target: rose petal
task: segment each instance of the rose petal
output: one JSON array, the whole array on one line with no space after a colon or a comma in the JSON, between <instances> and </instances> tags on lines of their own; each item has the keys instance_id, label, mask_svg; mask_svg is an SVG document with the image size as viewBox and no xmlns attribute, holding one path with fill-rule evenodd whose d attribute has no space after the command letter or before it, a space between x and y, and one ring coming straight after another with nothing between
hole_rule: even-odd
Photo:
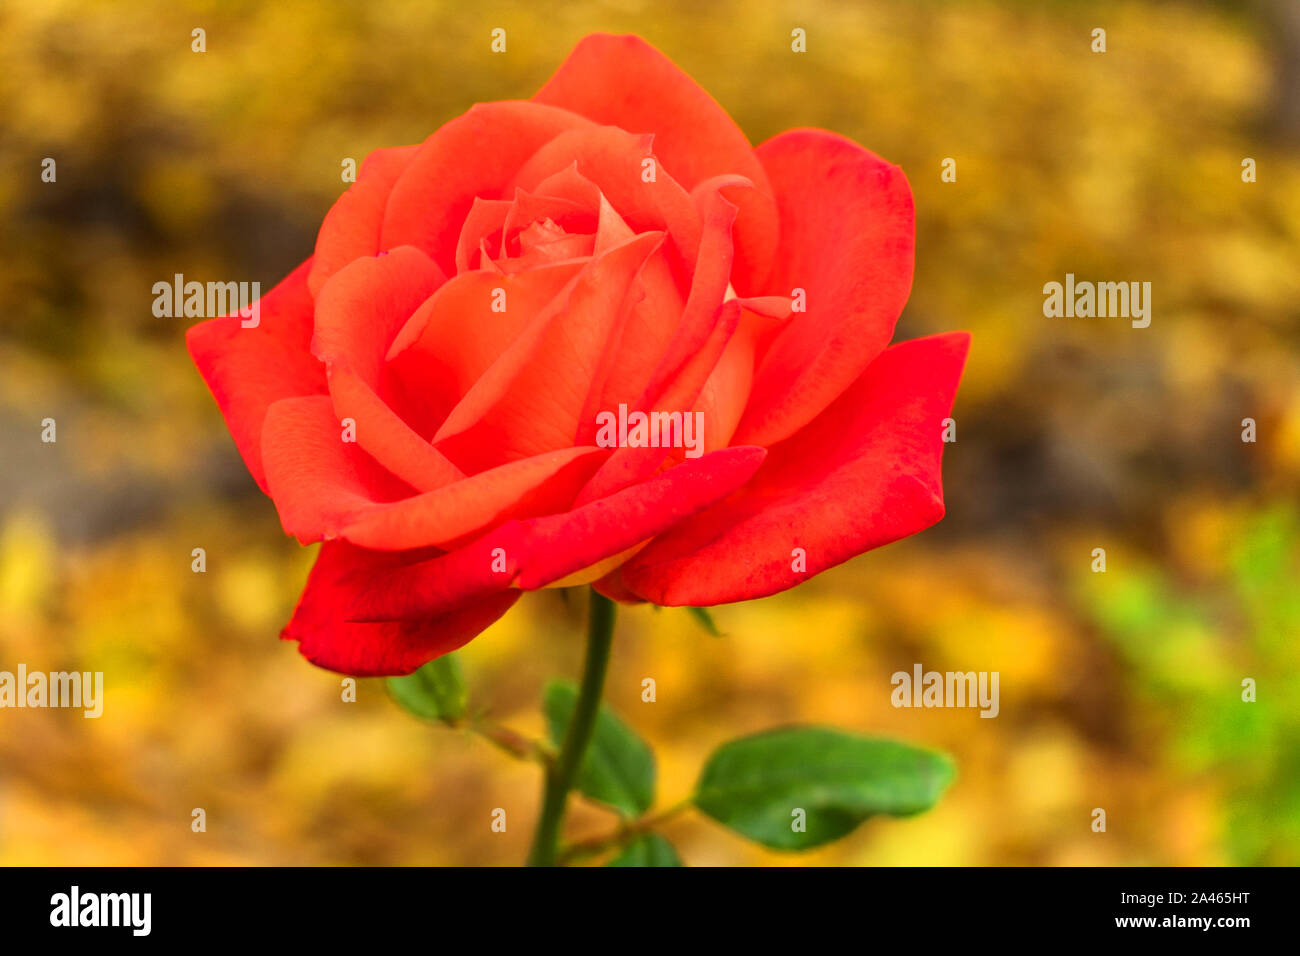
<instances>
[{"instance_id":1,"label":"rose petal","mask_svg":"<svg viewBox=\"0 0 1300 956\"><path fill-rule=\"evenodd\" d=\"M969 344L967 333L951 333L903 343L886 350L834 404L793 438L772 448L764 467L737 494L656 540L621 569L622 584L657 604L702 606L753 599L776 593L863 552L914 533L938 521L943 515L941 471L942 421L949 413ZM795 547L806 553L806 571L794 571Z\"/></svg>"},{"instance_id":2,"label":"rose petal","mask_svg":"<svg viewBox=\"0 0 1300 956\"><path fill-rule=\"evenodd\" d=\"M500 260L496 263L502 273L507 275L520 273L564 262L579 260L588 261L595 254L595 237L591 235L567 235L553 239L540 238L537 231L530 230L519 233L520 255Z\"/></svg>"},{"instance_id":3,"label":"rose petal","mask_svg":"<svg viewBox=\"0 0 1300 956\"><path fill-rule=\"evenodd\" d=\"M494 588L509 585L528 590L544 587L633 548L718 502L748 481L765 457L764 449L737 446L689 461L626 490L565 513L520 521L509 521L456 551L396 570L360 593L349 614L349 619L366 621L417 618L441 613L464 599L467 590L474 595L490 594Z\"/></svg>"},{"instance_id":4,"label":"rose petal","mask_svg":"<svg viewBox=\"0 0 1300 956\"><path fill-rule=\"evenodd\" d=\"M536 194L565 199L585 208L595 209L599 206L601 195L599 188L591 181L578 172L576 160L557 172L553 173L537 183L535 190Z\"/></svg>"},{"instance_id":5,"label":"rose petal","mask_svg":"<svg viewBox=\"0 0 1300 956\"><path fill-rule=\"evenodd\" d=\"M268 491L275 503L285 532L298 538L304 544L335 536L357 511L373 503L401 500L415 494L413 489L399 481L354 443L342 441L342 431L330 396L284 398L271 406L267 413L262 436Z\"/></svg>"},{"instance_id":6,"label":"rose petal","mask_svg":"<svg viewBox=\"0 0 1300 956\"><path fill-rule=\"evenodd\" d=\"M444 125L424 142L396 183L391 194L380 235L383 250L410 243L427 252L447 275L455 273L455 252L460 228L475 199L500 199L513 197L513 189L503 189L523 163L545 144L564 131L593 126L590 121L562 109L531 102L503 101L476 105L466 113Z\"/></svg>"},{"instance_id":7,"label":"rose petal","mask_svg":"<svg viewBox=\"0 0 1300 956\"><path fill-rule=\"evenodd\" d=\"M632 410L686 413L693 408L705 383L723 353L739 319L739 305L719 307L726 290L731 260L730 232L736 209L715 190L701 195L704 228L695 269L695 279L677 327L637 401L632 406ZM651 475L669 454L669 449L646 447L621 447L592 478L577 500L584 503L611 493Z\"/></svg>"},{"instance_id":8,"label":"rose petal","mask_svg":"<svg viewBox=\"0 0 1300 956\"><path fill-rule=\"evenodd\" d=\"M402 394L387 378L385 357L395 336L418 306L444 281L442 271L421 251L407 245L380 256L357 259L333 275L318 294L312 352L327 365L330 391L338 421L349 417L356 422L356 443L400 479L419 491L432 490L464 476L461 471L405 421L393 407Z\"/></svg>"},{"instance_id":9,"label":"rose petal","mask_svg":"<svg viewBox=\"0 0 1300 956\"><path fill-rule=\"evenodd\" d=\"M622 581L621 567L607 574L596 581L591 586L597 592L610 599L626 605L644 604L648 602L630 590Z\"/></svg>"},{"instance_id":10,"label":"rose petal","mask_svg":"<svg viewBox=\"0 0 1300 956\"><path fill-rule=\"evenodd\" d=\"M517 599L520 592L507 589L476 599L468 599L442 614L422 619L377 623L348 622L347 613L360 589L369 581L381 579L411 560L411 555L371 552L340 541L323 544L295 612L281 634L283 639L299 641L299 651L314 664L337 672L362 676L400 675L410 673L430 660L460 648L505 613Z\"/></svg>"},{"instance_id":11,"label":"rose petal","mask_svg":"<svg viewBox=\"0 0 1300 956\"><path fill-rule=\"evenodd\" d=\"M419 495L395 480L354 443L343 442L329 398L321 396L282 400L267 415L265 436L268 482L285 530L305 543L341 537L370 549L393 550L452 546L464 538L509 519L547 514L566 508L609 451L596 448L571 448L513 462Z\"/></svg>"},{"instance_id":12,"label":"rose petal","mask_svg":"<svg viewBox=\"0 0 1300 956\"><path fill-rule=\"evenodd\" d=\"M702 415L701 435L705 453L728 446L748 400L752 386L756 342L763 319L741 307L735 333L730 336L721 354L700 391L692 409Z\"/></svg>"},{"instance_id":13,"label":"rose petal","mask_svg":"<svg viewBox=\"0 0 1300 956\"><path fill-rule=\"evenodd\" d=\"M259 300L259 325L243 329L239 314L202 322L186 331L186 344L191 356L217 402L240 453L255 481L264 492L268 490L261 449L263 423L269 406L282 398L326 392L325 369L309 352L314 308L307 282L313 260L307 260Z\"/></svg>"},{"instance_id":14,"label":"rose petal","mask_svg":"<svg viewBox=\"0 0 1300 956\"><path fill-rule=\"evenodd\" d=\"M684 301L667 251L661 247L646 261L636 281L637 297L626 317L619 335L619 344L606 352L611 366L605 371L600 393L593 402L594 409L616 409L621 404L632 404L642 394L674 334L681 317ZM606 218L606 248L617 243L609 233L619 233L626 223L596 186L577 171L575 162L537 184L538 193L569 199L577 204L596 206ZM594 413L590 416L585 416L576 441L581 445L593 441L596 428Z\"/></svg>"},{"instance_id":15,"label":"rose petal","mask_svg":"<svg viewBox=\"0 0 1300 956\"><path fill-rule=\"evenodd\" d=\"M454 406L517 339L532 320L547 307L584 266L583 260L546 265L510 276L478 270L453 277L418 308L391 343L388 358L395 375L405 383L408 392L420 394L437 426ZM504 292L505 311L494 311L498 288Z\"/></svg>"},{"instance_id":16,"label":"rose petal","mask_svg":"<svg viewBox=\"0 0 1300 956\"><path fill-rule=\"evenodd\" d=\"M481 537L448 552L393 568L388 574L361 578L350 606L340 609L344 619L356 622L375 622L425 619L443 615L471 601L481 600L504 591L520 593L513 585L519 574L519 560L523 553L520 541L520 522L508 522Z\"/></svg>"},{"instance_id":17,"label":"rose petal","mask_svg":"<svg viewBox=\"0 0 1300 956\"><path fill-rule=\"evenodd\" d=\"M317 239L308 285L313 296L317 295L324 284L333 274L358 257L375 255L380 249L380 231L388 199L397 180L416 154L418 145L375 150L364 160L356 180L336 201L324 218Z\"/></svg>"},{"instance_id":18,"label":"rose petal","mask_svg":"<svg viewBox=\"0 0 1300 956\"><path fill-rule=\"evenodd\" d=\"M717 310L715 324L708 339L661 395L651 401L643 398L634 409L643 411L685 412L693 408L707 379L717 365L738 325L740 309L737 300L730 300ZM581 491L577 499L579 504L584 504L618 491L646 478L658 470L675 450L665 447L641 447L628 445L618 448Z\"/></svg>"},{"instance_id":19,"label":"rose petal","mask_svg":"<svg viewBox=\"0 0 1300 956\"><path fill-rule=\"evenodd\" d=\"M700 217L689 193L661 168L657 168L652 182L643 178L643 162L652 157L652 136L635 136L615 127L605 126L565 132L541 147L518 171L511 185L538 192L542 185L576 164L578 172L593 183L634 232L666 231L678 256L680 269L687 277L697 258L701 230Z\"/></svg>"},{"instance_id":20,"label":"rose petal","mask_svg":"<svg viewBox=\"0 0 1300 956\"><path fill-rule=\"evenodd\" d=\"M472 263L474 257L489 239L501 231L513 204L508 200L486 200L476 197L462 225L455 254L455 274L462 274L476 267Z\"/></svg>"},{"instance_id":21,"label":"rose petal","mask_svg":"<svg viewBox=\"0 0 1300 956\"><path fill-rule=\"evenodd\" d=\"M641 296L631 306L621 329L619 343L609 354L611 365L605 377L595 409L600 410L617 410L619 404L634 405L646 390L676 331L684 310L684 299L673 277L667 251L662 246L648 258L637 279L637 291ZM593 414L584 425L594 437L596 428ZM580 430L579 441L583 441L584 431Z\"/></svg>"},{"instance_id":22,"label":"rose petal","mask_svg":"<svg viewBox=\"0 0 1300 956\"><path fill-rule=\"evenodd\" d=\"M737 224L735 287L744 294L756 293L772 261L778 227L772 189L744 133L714 99L658 50L638 37L595 34L583 39L533 100L569 109L604 125L617 126L630 132L655 134L655 151L670 174L688 190L707 178L722 174L741 174L756 185L753 191L736 190L732 198L740 208Z\"/></svg>"},{"instance_id":23,"label":"rose petal","mask_svg":"<svg viewBox=\"0 0 1300 956\"><path fill-rule=\"evenodd\" d=\"M609 452L595 447L575 447L510 462L426 493L389 504L378 504L361 509L342 527L341 536L361 546L385 550L411 549L429 546L450 547L462 539L510 519L558 512L568 507L583 484Z\"/></svg>"},{"instance_id":24,"label":"rose petal","mask_svg":"<svg viewBox=\"0 0 1300 956\"><path fill-rule=\"evenodd\" d=\"M646 233L594 260L555 301L558 307L539 314L454 408L435 436L435 443L454 461L471 472L507 461L573 445L593 380L630 304L628 295L641 266L662 241L662 233Z\"/></svg>"},{"instance_id":25,"label":"rose petal","mask_svg":"<svg viewBox=\"0 0 1300 956\"><path fill-rule=\"evenodd\" d=\"M737 208L715 190L701 197L700 207L702 230L693 272L693 280L675 332L642 395L640 408L653 407L665 390L679 377L686 364L693 361L713 331L718 311L726 293L733 257L731 234Z\"/></svg>"},{"instance_id":26,"label":"rose petal","mask_svg":"<svg viewBox=\"0 0 1300 956\"><path fill-rule=\"evenodd\" d=\"M760 359L750 403L733 440L767 446L786 438L814 418L854 381L888 343L912 283L914 223L912 196L902 171L846 139L822 130L800 130L780 134L757 149L776 190L781 220L780 248L765 291L784 295L799 287L807 291L807 312L794 313Z\"/></svg>"},{"instance_id":27,"label":"rose petal","mask_svg":"<svg viewBox=\"0 0 1300 956\"><path fill-rule=\"evenodd\" d=\"M517 188L503 227L503 235L507 241L516 237L522 230L548 219L559 228L560 232L575 233L590 233L595 230L600 212L598 195L596 203L585 203L562 197L538 194ZM503 248L503 255L509 254Z\"/></svg>"}]
</instances>

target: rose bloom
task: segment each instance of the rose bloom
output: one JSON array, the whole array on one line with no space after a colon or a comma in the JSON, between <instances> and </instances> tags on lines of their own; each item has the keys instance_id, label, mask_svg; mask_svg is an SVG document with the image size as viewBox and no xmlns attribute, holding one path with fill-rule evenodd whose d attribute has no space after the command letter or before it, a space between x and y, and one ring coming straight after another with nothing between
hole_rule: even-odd
<instances>
[{"instance_id":1,"label":"rose bloom","mask_svg":"<svg viewBox=\"0 0 1300 956\"><path fill-rule=\"evenodd\" d=\"M187 344L255 481L274 501L285 531L304 543L323 542L299 604L283 632L317 665L353 675L402 674L459 647L497 619L527 590L589 583L616 601L708 606L778 593L860 553L922 530L942 518L941 438L968 347L967 333L944 334L887 347L912 283L914 202L901 169L826 130L792 129L754 149L722 108L669 60L636 36L587 37L532 100L478 104L418 145L376 150L324 219L312 255L261 300L258 325L244 328L237 314L191 327ZM695 450L630 431L616 448L598 430L619 411L689 414L700 426Z\"/></svg>"}]
</instances>

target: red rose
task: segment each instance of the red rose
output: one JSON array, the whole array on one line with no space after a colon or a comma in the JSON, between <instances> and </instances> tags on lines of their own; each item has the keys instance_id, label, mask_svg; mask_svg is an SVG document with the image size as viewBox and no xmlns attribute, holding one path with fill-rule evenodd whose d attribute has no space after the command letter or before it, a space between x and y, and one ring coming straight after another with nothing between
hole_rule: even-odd
<instances>
[{"instance_id":1,"label":"red rose","mask_svg":"<svg viewBox=\"0 0 1300 956\"><path fill-rule=\"evenodd\" d=\"M588 36L533 100L479 104L419 145L375 151L323 221L314 255L262 299L259 324L246 329L237 314L190 328L187 347L216 398L252 475L274 501L285 529L303 542L325 541L285 635L315 664L352 674L400 674L460 646L504 613L524 590L592 581L608 597L673 605L710 605L772 595L857 554L919 531L942 517L941 438L969 342L961 332L887 346L912 283L913 201L902 171L840 136L811 128L786 132L754 149L720 106L662 55L635 36ZM654 412L659 431L631 428Z\"/></svg>"}]
</instances>

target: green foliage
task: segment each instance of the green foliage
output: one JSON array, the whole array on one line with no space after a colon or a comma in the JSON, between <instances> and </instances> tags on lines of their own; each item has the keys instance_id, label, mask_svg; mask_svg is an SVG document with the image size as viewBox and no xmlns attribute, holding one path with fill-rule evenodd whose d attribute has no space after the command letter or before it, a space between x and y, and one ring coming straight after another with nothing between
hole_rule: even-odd
<instances>
[{"instance_id":1,"label":"green foliage","mask_svg":"<svg viewBox=\"0 0 1300 956\"><path fill-rule=\"evenodd\" d=\"M654 757L648 745L607 707L601 705L593 737L577 780L577 789L589 798L607 804L628 818L647 811L654 800L655 778ZM561 746L575 707L577 692L575 686L567 682L552 682L545 690L544 709L551 738L557 748Z\"/></svg>"},{"instance_id":2,"label":"green foliage","mask_svg":"<svg viewBox=\"0 0 1300 956\"><path fill-rule=\"evenodd\" d=\"M1082 603L1127 664L1126 676L1167 748L1166 762L1180 775L1214 775L1231 798L1226 815L1226 841L1233 863L1253 865L1294 864L1293 846L1300 842L1300 758L1292 741L1300 738L1300 714L1290 702L1300 697L1300 678L1296 678L1294 636L1300 626L1300 518L1292 506L1276 506L1245 516L1223 569L1211 588L1186 589L1161 568L1145 567L1084 578ZM1256 680L1256 700L1243 700L1243 679Z\"/></svg>"},{"instance_id":3,"label":"green foliage","mask_svg":"<svg viewBox=\"0 0 1300 956\"><path fill-rule=\"evenodd\" d=\"M713 637L721 637L722 634L717 627L710 613L706 608L698 607L688 607L687 609L691 614L699 623L703 629Z\"/></svg>"},{"instance_id":4,"label":"green foliage","mask_svg":"<svg viewBox=\"0 0 1300 956\"><path fill-rule=\"evenodd\" d=\"M411 674L401 677L388 678L387 683L390 694L407 711L423 719L440 720L451 725L466 715L467 706L467 690L459 663L453 654L447 654L426 664Z\"/></svg>"},{"instance_id":5,"label":"green foliage","mask_svg":"<svg viewBox=\"0 0 1300 956\"><path fill-rule=\"evenodd\" d=\"M869 817L879 814L906 816L931 808L954 777L954 768L947 756L891 741L864 737L829 728L795 727L763 732L726 743L711 756L702 773L695 802L705 814L747 837L772 848L793 850L814 847L845 836Z\"/></svg>"},{"instance_id":6,"label":"green foliage","mask_svg":"<svg viewBox=\"0 0 1300 956\"><path fill-rule=\"evenodd\" d=\"M638 867L679 867L683 865L672 844L660 835L651 833L639 838L626 847L624 851L605 865L609 866Z\"/></svg>"}]
</instances>

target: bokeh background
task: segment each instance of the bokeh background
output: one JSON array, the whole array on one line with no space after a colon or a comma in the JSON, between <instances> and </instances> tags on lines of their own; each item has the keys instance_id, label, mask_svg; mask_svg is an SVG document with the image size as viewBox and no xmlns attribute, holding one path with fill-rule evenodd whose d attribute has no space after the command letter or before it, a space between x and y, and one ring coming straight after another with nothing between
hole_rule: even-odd
<instances>
[{"instance_id":1,"label":"bokeh background","mask_svg":"<svg viewBox=\"0 0 1300 956\"><path fill-rule=\"evenodd\" d=\"M662 806L686 796L708 751L730 737L790 721L830 723L946 749L960 778L935 811L906 821L873 820L845 841L801 856L764 852L701 817L683 816L666 829L688 864L1294 864L1300 862L1300 299L1300 3L648 2L477 4L412 0L239 2L43 0L0 4L0 669L104 670L108 691L102 720L58 710L0 711L0 864L507 864L523 860L538 802L537 772L465 734L423 724L398 709L374 679L344 704L338 676L311 667L278 638L314 553L288 539L247 473L182 345L185 320L153 318L151 284L173 276L275 282L311 251L319 221L341 189L340 160L418 140L477 100L529 97L586 32L640 32L708 88L756 143L790 126L820 125L852 137L907 170L917 202L917 273L899 338L965 327L975 342L957 406L958 441L946 450L947 519L921 536L856 559L787 594L713 612L725 637L711 637L682 609L623 611L607 698L657 749ZM522 731L539 733L542 683L578 672L584 597L534 594L460 654L476 706ZM1121 319L1044 319L1041 287L1069 270L1082 278L1151 281L1154 321L1141 331ZM1001 711L892 709L888 676L917 662L931 669L1000 671ZM591 836L608 826L604 813L577 805L571 833ZM508 30L508 54L489 53L491 28ZM42 418L57 418L58 443L40 443ZM790 53L793 27L808 30L808 53ZM39 181L44 156L57 158L57 184ZM192 548L207 548L208 572L190 572ZM640 702L644 676L658 680L658 702ZM190 52L192 28L207 29L207 53ZM1092 28L1107 29L1107 53L1090 52ZM1258 183L1241 182L1242 158L1258 161ZM494 807L507 808L507 833L490 832ZM957 182L940 182L943 158L957 159ZM1107 833L1091 832L1092 808L1107 810ZM1258 702L1241 702L1244 677L1258 681ZM190 831L194 807L207 810L207 832ZM1245 417L1258 421L1258 442L1240 440ZM1107 572L1091 572L1095 547L1107 549Z\"/></svg>"}]
</instances>

